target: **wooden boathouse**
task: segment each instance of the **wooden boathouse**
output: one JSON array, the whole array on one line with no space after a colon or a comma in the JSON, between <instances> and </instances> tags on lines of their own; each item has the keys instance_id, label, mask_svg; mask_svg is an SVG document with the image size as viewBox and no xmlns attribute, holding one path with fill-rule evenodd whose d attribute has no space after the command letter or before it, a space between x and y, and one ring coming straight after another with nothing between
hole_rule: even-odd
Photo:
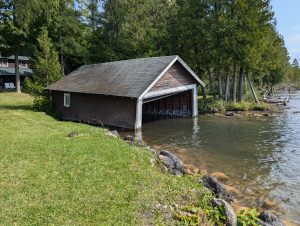
<instances>
[{"instance_id":1,"label":"wooden boathouse","mask_svg":"<svg viewBox=\"0 0 300 226\"><path fill-rule=\"evenodd\" d=\"M55 110L58 112L62 119L124 128L130 129L141 130L142 122L156 119L176 117L190 117L198 115L197 94L197 87L205 85L199 78L186 64L179 56L164 56L162 57L144 58L89 65L85 65L72 72L55 83L47 87L51 94Z\"/></svg>"}]
</instances>

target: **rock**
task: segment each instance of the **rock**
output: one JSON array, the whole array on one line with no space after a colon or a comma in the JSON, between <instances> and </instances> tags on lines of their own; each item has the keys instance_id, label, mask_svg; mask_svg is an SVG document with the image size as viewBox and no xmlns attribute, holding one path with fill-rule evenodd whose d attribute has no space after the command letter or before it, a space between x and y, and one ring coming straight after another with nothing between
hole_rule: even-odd
<instances>
[{"instance_id":1,"label":"rock","mask_svg":"<svg viewBox=\"0 0 300 226\"><path fill-rule=\"evenodd\" d=\"M234 201L233 194L227 190L224 184L220 182L215 178L211 176L207 175L206 175L202 178L204 186L208 188L219 198L221 198L227 201L228 202Z\"/></svg>"},{"instance_id":2,"label":"rock","mask_svg":"<svg viewBox=\"0 0 300 226\"><path fill-rule=\"evenodd\" d=\"M240 205L238 202L233 202L235 203L231 203L232 206L236 213L240 213L242 211L246 211L250 209L249 207L241 206Z\"/></svg>"},{"instance_id":3,"label":"rock","mask_svg":"<svg viewBox=\"0 0 300 226\"><path fill-rule=\"evenodd\" d=\"M236 197L242 193L237 189L228 185L224 185L226 189L232 196Z\"/></svg>"},{"instance_id":4,"label":"rock","mask_svg":"<svg viewBox=\"0 0 300 226\"><path fill-rule=\"evenodd\" d=\"M263 200L262 204L262 208L268 209L272 208L277 204L275 202L269 199L264 199L266 200Z\"/></svg>"},{"instance_id":5,"label":"rock","mask_svg":"<svg viewBox=\"0 0 300 226\"><path fill-rule=\"evenodd\" d=\"M183 164L179 158L174 154L164 150L159 153L159 157L168 169L175 175L182 176L180 175L186 174L186 170Z\"/></svg>"},{"instance_id":6,"label":"rock","mask_svg":"<svg viewBox=\"0 0 300 226\"><path fill-rule=\"evenodd\" d=\"M79 132L77 131L73 131L67 135L68 137L75 138L83 135Z\"/></svg>"},{"instance_id":7,"label":"rock","mask_svg":"<svg viewBox=\"0 0 300 226\"><path fill-rule=\"evenodd\" d=\"M111 131L108 131L106 134L113 137L119 137L119 135L117 131L115 130Z\"/></svg>"},{"instance_id":8,"label":"rock","mask_svg":"<svg viewBox=\"0 0 300 226\"><path fill-rule=\"evenodd\" d=\"M283 222L275 215L271 213L266 212L262 212L259 216L258 218L262 220L264 222L259 224L259 225L264 226L284 226Z\"/></svg>"},{"instance_id":9,"label":"rock","mask_svg":"<svg viewBox=\"0 0 300 226\"><path fill-rule=\"evenodd\" d=\"M230 226L236 226L237 224L237 216L233 208L229 203L222 199L213 199L212 201L212 205L215 207L223 207L225 211L225 216L226 214L227 221L225 225Z\"/></svg>"},{"instance_id":10,"label":"rock","mask_svg":"<svg viewBox=\"0 0 300 226\"><path fill-rule=\"evenodd\" d=\"M229 116L228 117L234 116L234 112L227 112L226 111L225 116Z\"/></svg>"},{"instance_id":11,"label":"rock","mask_svg":"<svg viewBox=\"0 0 300 226\"><path fill-rule=\"evenodd\" d=\"M272 116L270 114L266 113L262 115L265 117Z\"/></svg>"},{"instance_id":12,"label":"rock","mask_svg":"<svg viewBox=\"0 0 300 226\"><path fill-rule=\"evenodd\" d=\"M150 147L146 147L146 149L150 151L151 153L156 154L156 152L157 152L155 148Z\"/></svg>"},{"instance_id":13,"label":"rock","mask_svg":"<svg viewBox=\"0 0 300 226\"><path fill-rule=\"evenodd\" d=\"M203 175L201 176L208 175L208 173L206 169L202 168L198 169L200 170L200 174Z\"/></svg>"},{"instance_id":14,"label":"rock","mask_svg":"<svg viewBox=\"0 0 300 226\"><path fill-rule=\"evenodd\" d=\"M174 168L174 163L169 157L161 155L159 155L159 158L167 168L171 170L172 169Z\"/></svg>"},{"instance_id":15,"label":"rock","mask_svg":"<svg viewBox=\"0 0 300 226\"><path fill-rule=\"evenodd\" d=\"M122 139L126 141L134 142L134 140L133 136L129 135L127 135Z\"/></svg>"},{"instance_id":16,"label":"rock","mask_svg":"<svg viewBox=\"0 0 300 226\"><path fill-rule=\"evenodd\" d=\"M150 161L152 167L156 166L155 165L156 160L153 158L151 158Z\"/></svg>"},{"instance_id":17,"label":"rock","mask_svg":"<svg viewBox=\"0 0 300 226\"><path fill-rule=\"evenodd\" d=\"M209 175L212 175L210 176L217 178L218 180L223 182L229 180L229 177L223 173L221 172L215 172Z\"/></svg>"}]
</instances>

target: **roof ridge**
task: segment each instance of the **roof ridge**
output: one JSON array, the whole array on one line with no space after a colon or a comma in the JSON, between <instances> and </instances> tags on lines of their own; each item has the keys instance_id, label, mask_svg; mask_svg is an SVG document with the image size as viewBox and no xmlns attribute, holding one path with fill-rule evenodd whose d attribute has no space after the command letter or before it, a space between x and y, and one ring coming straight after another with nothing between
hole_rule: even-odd
<instances>
[{"instance_id":1,"label":"roof ridge","mask_svg":"<svg viewBox=\"0 0 300 226\"><path fill-rule=\"evenodd\" d=\"M177 55L168 55L166 56L160 56L152 57L136 58L128 59L124 60L120 60L114 61L104 62L92 64L86 64L81 66L81 67L84 66L89 66L100 65L114 63L125 62L132 61L136 61L150 59L154 59L172 57L173 59L179 56Z\"/></svg>"}]
</instances>

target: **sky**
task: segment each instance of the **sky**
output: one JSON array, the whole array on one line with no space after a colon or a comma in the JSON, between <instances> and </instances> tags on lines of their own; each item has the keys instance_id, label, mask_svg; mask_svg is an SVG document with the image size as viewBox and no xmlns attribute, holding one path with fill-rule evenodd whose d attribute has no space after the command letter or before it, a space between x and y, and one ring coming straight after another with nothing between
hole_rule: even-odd
<instances>
[{"instance_id":1,"label":"sky","mask_svg":"<svg viewBox=\"0 0 300 226\"><path fill-rule=\"evenodd\" d=\"M277 29L280 34L283 35L285 42L287 48L290 54L291 62L296 57L300 62L300 0L272 0L273 11L275 12L275 17L277 21Z\"/></svg>"}]
</instances>

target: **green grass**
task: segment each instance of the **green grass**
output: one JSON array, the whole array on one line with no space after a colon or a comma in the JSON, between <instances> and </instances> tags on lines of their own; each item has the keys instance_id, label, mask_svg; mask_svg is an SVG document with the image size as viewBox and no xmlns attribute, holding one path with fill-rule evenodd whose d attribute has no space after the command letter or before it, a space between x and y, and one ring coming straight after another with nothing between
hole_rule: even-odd
<instances>
[{"instance_id":1,"label":"green grass","mask_svg":"<svg viewBox=\"0 0 300 226\"><path fill-rule=\"evenodd\" d=\"M194 188L202 189L202 185L195 183L194 179L188 176L180 178L163 173L159 166L152 166L150 160L154 155L144 149L131 146L119 139L107 136L104 129L82 124L69 122L60 122L43 113L31 111L32 98L26 94L0 93L0 207L0 225L7 225L131 225L152 224L162 222L167 223L168 215L154 208L158 204L169 205L177 203L186 203L186 195L191 195ZM73 131L79 131L82 136L70 139L67 135Z\"/></svg>"},{"instance_id":2,"label":"green grass","mask_svg":"<svg viewBox=\"0 0 300 226\"><path fill-rule=\"evenodd\" d=\"M199 108L199 112L206 113L216 112L231 111L263 111L268 110L270 109L270 105L265 103L256 104L255 102L250 102L246 101L240 102L227 102L222 100L218 100L211 98L210 98L205 101L206 100L200 99L198 100L199 104L198 106Z\"/></svg>"}]
</instances>

